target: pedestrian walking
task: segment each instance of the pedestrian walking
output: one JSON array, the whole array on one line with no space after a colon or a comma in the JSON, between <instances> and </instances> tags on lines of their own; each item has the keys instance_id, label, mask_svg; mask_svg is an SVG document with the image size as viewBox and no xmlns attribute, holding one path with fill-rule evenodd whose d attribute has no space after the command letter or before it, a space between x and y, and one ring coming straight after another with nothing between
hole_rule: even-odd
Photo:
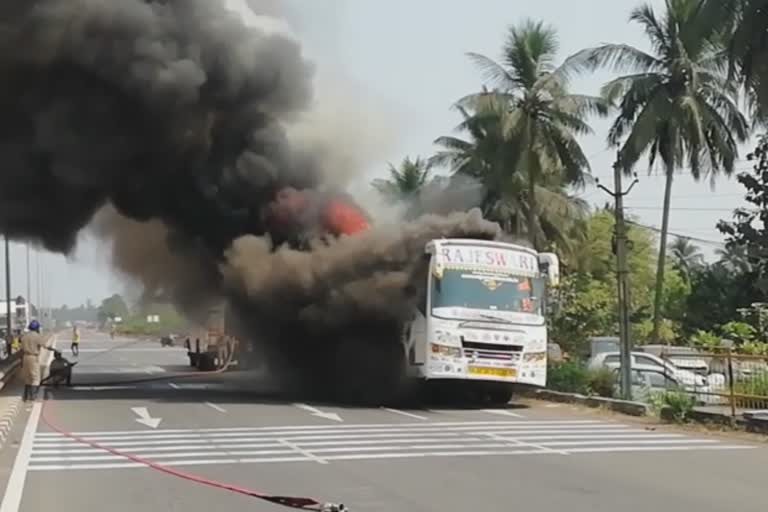
<instances>
[{"instance_id":1,"label":"pedestrian walking","mask_svg":"<svg viewBox=\"0 0 768 512\"><path fill-rule=\"evenodd\" d=\"M79 355L80 332L78 326L74 324L73 329L73 335L71 349L72 353L74 357L78 357Z\"/></svg>"},{"instance_id":2,"label":"pedestrian walking","mask_svg":"<svg viewBox=\"0 0 768 512\"><path fill-rule=\"evenodd\" d=\"M45 341L40 332L41 326L37 320L32 320L28 327L28 331L21 337L22 363L22 369L24 384L24 394L23 399L25 402L36 398L40 382L40 365L39 356L41 348L45 347Z\"/></svg>"}]
</instances>

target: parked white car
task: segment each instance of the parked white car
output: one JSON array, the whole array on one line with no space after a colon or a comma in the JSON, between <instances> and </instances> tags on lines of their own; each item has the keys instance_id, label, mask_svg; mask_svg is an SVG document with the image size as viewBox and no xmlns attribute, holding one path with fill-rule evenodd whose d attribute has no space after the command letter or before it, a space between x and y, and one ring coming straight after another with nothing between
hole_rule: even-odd
<instances>
[{"instance_id":1,"label":"parked white car","mask_svg":"<svg viewBox=\"0 0 768 512\"><path fill-rule=\"evenodd\" d=\"M632 382L632 395L635 400L642 401L647 401L651 396L669 391L683 391L691 395L698 404L718 404L723 402L721 397L710 393L717 392L708 385L702 386L690 386L683 383L673 374L655 365L647 365L642 364L633 366L631 374ZM617 380L616 389L617 397L620 390L620 383L619 366L613 368Z\"/></svg>"},{"instance_id":2,"label":"parked white car","mask_svg":"<svg viewBox=\"0 0 768 512\"><path fill-rule=\"evenodd\" d=\"M707 386L707 378L692 371L681 369L670 362L655 355L643 352L631 352L631 366L633 369L637 367L654 368L663 373L672 376L686 388L699 388ZM598 354L591 359L589 363L589 368L594 369L605 367L612 369L620 367L620 357L619 352L604 352Z\"/></svg>"}]
</instances>

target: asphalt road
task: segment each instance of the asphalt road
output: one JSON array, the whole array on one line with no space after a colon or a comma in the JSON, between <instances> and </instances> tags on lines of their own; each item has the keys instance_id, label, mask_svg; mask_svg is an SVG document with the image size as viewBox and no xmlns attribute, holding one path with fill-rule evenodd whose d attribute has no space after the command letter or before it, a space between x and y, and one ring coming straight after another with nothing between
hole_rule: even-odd
<instances>
[{"instance_id":1,"label":"asphalt road","mask_svg":"<svg viewBox=\"0 0 768 512\"><path fill-rule=\"evenodd\" d=\"M148 461L185 473L273 494L308 496L346 504L353 511L438 511L445 512L530 510L568 512L674 510L704 512L729 510L735 505L741 512L766 510L765 473L768 462L768 448L743 441L646 427L622 418L602 417L552 405L487 410L453 409L367 409L281 400L256 379L234 373L191 380L175 375L189 370L183 348L161 348L158 342L110 341L103 336L85 333L73 389L60 389L22 411L0 457L0 485L6 488L0 512L76 512L100 508L111 512L160 511L208 512L237 510L276 511L288 509L172 476L142 463ZM167 380L137 384L119 384L141 378L171 377ZM66 335L57 346L68 349ZM79 437L76 441L57 430Z\"/></svg>"}]
</instances>

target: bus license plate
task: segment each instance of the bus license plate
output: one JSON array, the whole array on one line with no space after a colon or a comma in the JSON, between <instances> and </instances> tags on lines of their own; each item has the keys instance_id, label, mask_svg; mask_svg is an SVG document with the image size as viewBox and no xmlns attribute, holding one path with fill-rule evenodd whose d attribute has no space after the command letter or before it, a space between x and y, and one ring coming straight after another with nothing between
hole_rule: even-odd
<instances>
[{"instance_id":1,"label":"bus license plate","mask_svg":"<svg viewBox=\"0 0 768 512\"><path fill-rule=\"evenodd\" d=\"M492 376L497 377L508 378L515 377L516 373L515 369L498 368L480 367L469 367L469 373L473 375Z\"/></svg>"}]
</instances>

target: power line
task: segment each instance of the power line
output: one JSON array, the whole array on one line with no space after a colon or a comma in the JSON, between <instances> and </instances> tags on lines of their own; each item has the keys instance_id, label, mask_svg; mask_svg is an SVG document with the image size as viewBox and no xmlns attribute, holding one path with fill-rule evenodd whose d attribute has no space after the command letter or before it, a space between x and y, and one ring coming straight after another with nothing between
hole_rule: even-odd
<instances>
[{"instance_id":1,"label":"power line","mask_svg":"<svg viewBox=\"0 0 768 512\"><path fill-rule=\"evenodd\" d=\"M690 207L671 207L670 210L684 211L715 212L732 212L735 210L732 208L722 208ZM629 205L625 208L636 210L651 210L655 211L662 210L662 207L642 206L633 206Z\"/></svg>"},{"instance_id":2,"label":"power line","mask_svg":"<svg viewBox=\"0 0 768 512\"><path fill-rule=\"evenodd\" d=\"M688 235L685 235L668 231L667 235L672 236L678 238L686 239L694 241L705 244L714 245L720 247L725 247L726 243L710 240L704 239ZM658 228L638 223L630 220L626 220L627 223L635 226L653 231L659 233L662 231Z\"/></svg>"},{"instance_id":3,"label":"power line","mask_svg":"<svg viewBox=\"0 0 768 512\"><path fill-rule=\"evenodd\" d=\"M746 195L743 193L728 193L710 192L712 193L692 194L673 194L671 199L678 200L676 199L699 198L722 197L743 197ZM657 204L658 200L654 199L634 199L637 201L651 201Z\"/></svg>"}]
</instances>

